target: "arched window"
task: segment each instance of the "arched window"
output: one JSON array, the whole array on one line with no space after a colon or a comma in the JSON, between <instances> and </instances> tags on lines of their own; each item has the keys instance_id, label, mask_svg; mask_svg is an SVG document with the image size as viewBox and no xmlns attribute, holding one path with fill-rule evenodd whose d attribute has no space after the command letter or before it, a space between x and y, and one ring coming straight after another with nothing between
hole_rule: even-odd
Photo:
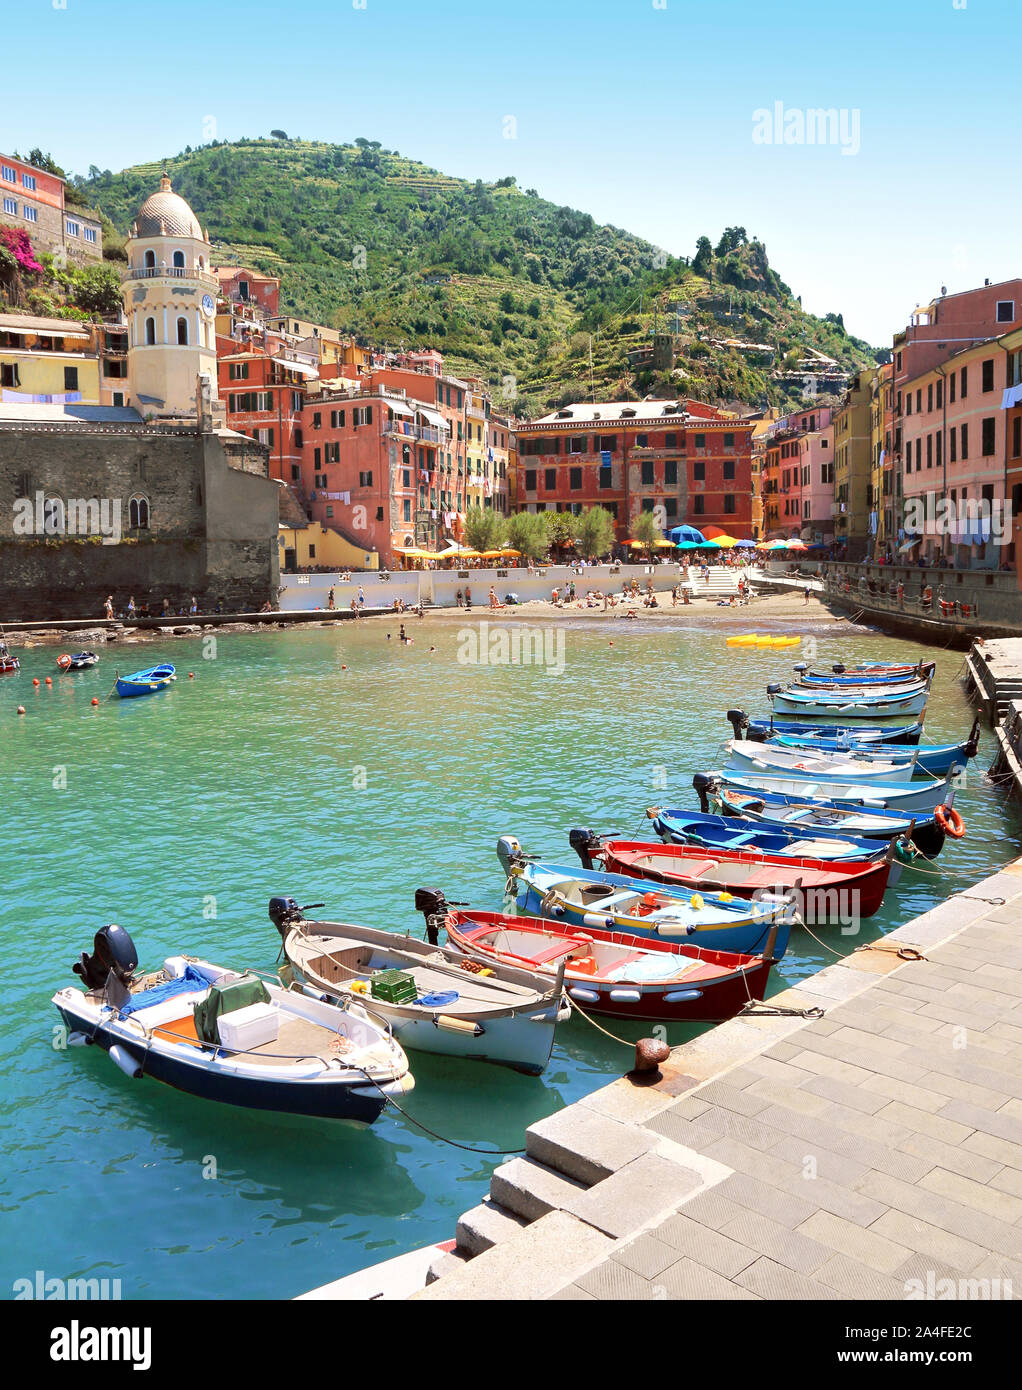
<instances>
[{"instance_id":1,"label":"arched window","mask_svg":"<svg viewBox=\"0 0 1022 1390\"><path fill-rule=\"evenodd\" d=\"M145 321L145 345L155 345L156 341L156 329L155 318L149 316Z\"/></svg>"},{"instance_id":2,"label":"arched window","mask_svg":"<svg viewBox=\"0 0 1022 1390\"><path fill-rule=\"evenodd\" d=\"M184 268L185 264L185 259L183 251L175 250L173 253L173 259L172 263L175 268Z\"/></svg>"},{"instance_id":3,"label":"arched window","mask_svg":"<svg viewBox=\"0 0 1022 1390\"><path fill-rule=\"evenodd\" d=\"M129 500L129 529L148 529L150 522L150 511L148 499L142 495L134 495Z\"/></svg>"},{"instance_id":4,"label":"arched window","mask_svg":"<svg viewBox=\"0 0 1022 1390\"><path fill-rule=\"evenodd\" d=\"M144 266L147 268L155 268L155 255L154 251L150 249L145 251L144 256Z\"/></svg>"},{"instance_id":5,"label":"arched window","mask_svg":"<svg viewBox=\"0 0 1022 1390\"><path fill-rule=\"evenodd\" d=\"M188 345L188 331L187 322L184 317L177 318L177 343L180 345Z\"/></svg>"}]
</instances>

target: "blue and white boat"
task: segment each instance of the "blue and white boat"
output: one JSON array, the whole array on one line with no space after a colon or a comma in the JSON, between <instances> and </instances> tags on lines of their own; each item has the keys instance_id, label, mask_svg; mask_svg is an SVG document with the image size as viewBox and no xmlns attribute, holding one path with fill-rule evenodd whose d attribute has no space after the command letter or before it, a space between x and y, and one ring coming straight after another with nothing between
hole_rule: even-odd
<instances>
[{"instance_id":1,"label":"blue and white boat","mask_svg":"<svg viewBox=\"0 0 1022 1390\"><path fill-rule=\"evenodd\" d=\"M768 827L824 836L832 833L840 837L852 836L873 839L909 838L927 855L935 855L944 844L945 832L936 820L936 809L916 811L867 800L860 795L839 800L824 793L817 796L745 784L724 774L696 774L693 780L702 807ZM951 809L953 793L950 789L940 806Z\"/></svg>"},{"instance_id":2,"label":"blue and white boat","mask_svg":"<svg viewBox=\"0 0 1022 1390\"><path fill-rule=\"evenodd\" d=\"M647 812L656 833L663 842L732 851L754 851L800 859L855 861L885 858L889 849L890 837L876 838L848 835L838 836L838 832L828 829L818 836L813 829L769 827L760 822L742 821L733 816L671 808L651 808Z\"/></svg>"},{"instance_id":3,"label":"blue and white boat","mask_svg":"<svg viewBox=\"0 0 1022 1390\"><path fill-rule=\"evenodd\" d=\"M876 781L892 784L908 783L915 775L917 749L906 749L907 758L901 761L889 758L883 748L853 755L845 751L809 749L798 745L791 747L772 741L740 740L729 740L726 771L742 776L764 773L775 776L789 776L830 782L847 780L862 783Z\"/></svg>"},{"instance_id":4,"label":"blue and white boat","mask_svg":"<svg viewBox=\"0 0 1022 1390\"><path fill-rule=\"evenodd\" d=\"M413 1085L407 1058L387 1027L360 1006L341 1007L280 986L279 981L249 972L233 972L195 957L171 956L157 973L139 973L135 945L124 929L112 924L97 931L92 955L83 952L73 968L85 986L59 989L52 1001L72 1035L68 1041L94 1044L107 1052L120 1071L133 1078L147 1077L203 1099L254 1109L372 1124L391 1097L403 1096Z\"/></svg>"},{"instance_id":5,"label":"blue and white boat","mask_svg":"<svg viewBox=\"0 0 1022 1390\"><path fill-rule=\"evenodd\" d=\"M756 902L723 894L702 894L615 874L607 874L564 865L530 862L521 852L518 840L506 835L498 840L497 853L508 879L508 891L514 895L518 912L575 927L625 932L747 955L769 954L775 960L784 956L795 915L787 895L766 894Z\"/></svg>"},{"instance_id":6,"label":"blue and white boat","mask_svg":"<svg viewBox=\"0 0 1022 1390\"><path fill-rule=\"evenodd\" d=\"M814 671L805 663L799 663L793 668L801 684L837 688L856 686L871 689L880 689L917 680L931 686L936 667L934 662L920 663L916 666L895 666L880 668L857 668L852 670L836 665L831 673Z\"/></svg>"},{"instance_id":7,"label":"blue and white boat","mask_svg":"<svg viewBox=\"0 0 1022 1390\"><path fill-rule=\"evenodd\" d=\"M954 767L963 768L978 752L979 722L977 718L968 737L963 742L943 744L918 744L914 746L864 742L837 730L833 738L822 734L802 735L778 734L765 740L766 745L824 755L842 754L862 763L875 763L878 759L896 766L913 767L916 772L940 776L947 775Z\"/></svg>"},{"instance_id":8,"label":"blue and white boat","mask_svg":"<svg viewBox=\"0 0 1022 1390\"><path fill-rule=\"evenodd\" d=\"M796 737L813 737L846 739L855 744L911 745L919 743L924 725L918 721L908 724L887 724L874 720L860 724L826 725L771 718L751 718L741 709L729 709L726 716L733 726L735 736L765 739L781 734Z\"/></svg>"},{"instance_id":9,"label":"blue and white boat","mask_svg":"<svg viewBox=\"0 0 1022 1390\"><path fill-rule=\"evenodd\" d=\"M774 682L766 687L775 714L789 714L815 718L849 719L918 716L925 711L929 690L925 683L917 681L871 690L858 685L842 689L813 688L794 685L783 688Z\"/></svg>"},{"instance_id":10,"label":"blue and white boat","mask_svg":"<svg viewBox=\"0 0 1022 1390\"><path fill-rule=\"evenodd\" d=\"M835 805L894 810L907 814L932 814L938 805L951 805L953 786L951 778L935 779L927 783L915 781L896 781L870 782L866 787L853 779L843 781L797 773L768 773L751 770L739 772L720 770L709 775L723 784L745 792L767 792L799 802L818 800Z\"/></svg>"},{"instance_id":11,"label":"blue and white boat","mask_svg":"<svg viewBox=\"0 0 1022 1390\"><path fill-rule=\"evenodd\" d=\"M116 693L122 698L133 698L154 693L168 687L176 678L176 668L171 664L166 663L144 669L123 677L118 676L116 682Z\"/></svg>"}]
</instances>

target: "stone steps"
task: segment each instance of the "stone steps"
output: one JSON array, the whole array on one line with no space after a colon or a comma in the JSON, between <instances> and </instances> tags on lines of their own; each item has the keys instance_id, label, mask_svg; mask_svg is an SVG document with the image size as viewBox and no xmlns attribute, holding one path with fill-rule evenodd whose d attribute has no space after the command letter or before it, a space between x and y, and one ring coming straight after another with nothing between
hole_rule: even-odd
<instances>
[{"instance_id":1,"label":"stone steps","mask_svg":"<svg viewBox=\"0 0 1022 1390\"><path fill-rule=\"evenodd\" d=\"M586 1185L528 1157L514 1159L498 1167L491 1176L490 1192L492 1200L527 1223L536 1220L588 1189Z\"/></svg>"},{"instance_id":2,"label":"stone steps","mask_svg":"<svg viewBox=\"0 0 1022 1390\"><path fill-rule=\"evenodd\" d=\"M526 1218L506 1208L494 1199L491 1185L491 1196L461 1216L456 1227L456 1250L470 1259L515 1233L528 1223Z\"/></svg>"}]
</instances>

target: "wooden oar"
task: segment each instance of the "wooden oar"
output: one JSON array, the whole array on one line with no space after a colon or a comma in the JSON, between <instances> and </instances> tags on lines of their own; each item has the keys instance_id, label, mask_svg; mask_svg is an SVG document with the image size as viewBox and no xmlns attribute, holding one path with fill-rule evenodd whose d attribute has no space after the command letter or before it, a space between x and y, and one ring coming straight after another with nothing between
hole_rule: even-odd
<instances>
[{"instance_id":1,"label":"wooden oar","mask_svg":"<svg viewBox=\"0 0 1022 1390\"><path fill-rule=\"evenodd\" d=\"M115 671L115 681L110 691L104 699L104 703L112 697L116 690L119 677L119 673Z\"/></svg>"}]
</instances>

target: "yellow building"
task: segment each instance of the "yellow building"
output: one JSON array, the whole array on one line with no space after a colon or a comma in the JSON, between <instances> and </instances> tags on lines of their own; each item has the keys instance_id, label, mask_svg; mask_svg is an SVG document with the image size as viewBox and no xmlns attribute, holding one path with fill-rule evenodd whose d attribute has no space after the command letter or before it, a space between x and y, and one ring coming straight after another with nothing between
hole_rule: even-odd
<instances>
[{"instance_id":1,"label":"yellow building","mask_svg":"<svg viewBox=\"0 0 1022 1390\"><path fill-rule=\"evenodd\" d=\"M217 399L217 370L215 336L215 313L219 284L210 269L211 247L191 208L181 196L173 192L170 179L165 174L158 189L141 206L125 247L130 264L122 283L122 296L129 329L128 374L131 404L144 416L169 419L195 419L197 412L196 395L198 378L208 381L210 407Z\"/></svg>"},{"instance_id":2,"label":"yellow building","mask_svg":"<svg viewBox=\"0 0 1022 1390\"><path fill-rule=\"evenodd\" d=\"M102 325L16 314L0 314L0 401L11 404L39 402L40 397L63 403L89 405L114 403L101 396L102 382L99 349Z\"/></svg>"},{"instance_id":3,"label":"yellow building","mask_svg":"<svg viewBox=\"0 0 1022 1390\"><path fill-rule=\"evenodd\" d=\"M870 445L871 467L868 501L869 515L869 558L875 558L883 553L887 543L891 538L888 534L891 516L889 499L885 499L885 461L890 449L890 430L893 387L892 383L893 367L889 362L873 374L870 386Z\"/></svg>"},{"instance_id":4,"label":"yellow building","mask_svg":"<svg viewBox=\"0 0 1022 1390\"><path fill-rule=\"evenodd\" d=\"M869 517L869 502L872 472L872 433L871 418L874 380L878 374L878 368L863 368L853 379L840 408L834 415L834 513L835 543L847 545L848 559L858 560L864 557L870 540Z\"/></svg>"},{"instance_id":5,"label":"yellow building","mask_svg":"<svg viewBox=\"0 0 1022 1390\"><path fill-rule=\"evenodd\" d=\"M379 570L379 554L375 551L369 551L347 540L335 530L324 527L319 522L309 521L304 526L281 523L279 530L280 570L284 572L325 567L339 570Z\"/></svg>"},{"instance_id":6,"label":"yellow building","mask_svg":"<svg viewBox=\"0 0 1022 1390\"><path fill-rule=\"evenodd\" d=\"M763 489L769 431L769 426L780 416L777 408L770 408L754 425L751 437L752 452L751 465L752 506L751 511L751 534L753 539L764 539L765 511Z\"/></svg>"}]
</instances>

